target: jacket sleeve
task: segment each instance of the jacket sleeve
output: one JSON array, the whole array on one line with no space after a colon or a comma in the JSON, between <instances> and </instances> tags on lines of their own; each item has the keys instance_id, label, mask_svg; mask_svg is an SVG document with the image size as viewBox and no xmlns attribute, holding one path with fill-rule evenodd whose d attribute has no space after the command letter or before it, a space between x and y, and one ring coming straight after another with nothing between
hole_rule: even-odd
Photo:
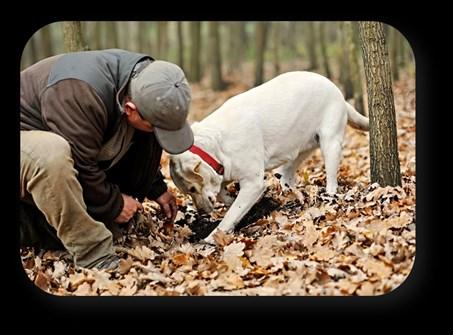
<instances>
[{"instance_id":1,"label":"jacket sleeve","mask_svg":"<svg viewBox=\"0 0 453 335\"><path fill-rule=\"evenodd\" d=\"M164 180L164 176L162 174L160 170L159 170L151 186L150 191L147 196L147 198L151 200L155 200L160 197L163 193L167 191L167 185Z\"/></svg>"},{"instance_id":2,"label":"jacket sleeve","mask_svg":"<svg viewBox=\"0 0 453 335\"><path fill-rule=\"evenodd\" d=\"M78 173L78 178L83 189L83 195L90 215L95 219L106 223L111 222L118 216L123 207L123 200L118 186L107 181L105 172L98 165L97 156L102 146L104 134L108 120L105 105L95 91L85 82L74 79L67 79L59 82L45 90L41 97L41 111L43 119L51 131L64 137L70 144L74 161L74 165Z\"/></svg>"}]
</instances>

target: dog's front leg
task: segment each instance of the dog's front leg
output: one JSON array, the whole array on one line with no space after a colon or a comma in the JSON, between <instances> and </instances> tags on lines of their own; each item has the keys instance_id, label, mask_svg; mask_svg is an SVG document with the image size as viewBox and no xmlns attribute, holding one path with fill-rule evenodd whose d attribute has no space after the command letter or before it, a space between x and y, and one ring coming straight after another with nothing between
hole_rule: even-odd
<instances>
[{"instance_id":1,"label":"dog's front leg","mask_svg":"<svg viewBox=\"0 0 453 335\"><path fill-rule=\"evenodd\" d=\"M240 190L237 197L227 212L219 226L216 228L228 233L233 230L236 225L260 198L264 193L265 188L264 181L264 171L263 174L251 180L240 181ZM213 236L217 230L214 230L209 236L204 239L204 241L211 244L215 244Z\"/></svg>"},{"instance_id":2,"label":"dog's front leg","mask_svg":"<svg viewBox=\"0 0 453 335\"><path fill-rule=\"evenodd\" d=\"M232 196L228 190L227 187L229 183L224 183L221 185L221 189L218 195L218 200L220 200L225 205L228 207L230 207L234 201L235 199L236 198Z\"/></svg>"}]
</instances>

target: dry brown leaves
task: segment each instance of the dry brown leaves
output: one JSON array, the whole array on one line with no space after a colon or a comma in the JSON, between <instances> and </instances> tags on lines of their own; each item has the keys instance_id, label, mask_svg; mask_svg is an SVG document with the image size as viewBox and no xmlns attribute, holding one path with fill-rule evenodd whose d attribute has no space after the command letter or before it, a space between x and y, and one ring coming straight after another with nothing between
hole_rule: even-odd
<instances>
[{"instance_id":1,"label":"dry brown leaves","mask_svg":"<svg viewBox=\"0 0 453 335\"><path fill-rule=\"evenodd\" d=\"M308 158L299 171L300 180L295 191L283 193L276 179L268 175L268 193L282 202L282 207L235 234L216 233L217 247L188 242L191 232L187 226L165 226L155 203L145 202L145 219L132 225L115 241L117 252L122 258L119 271L111 273L74 268L68 253L26 249L21 250L22 260L27 275L39 288L56 295L378 295L386 293L398 287L410 273L414 260L415 248L415 92L413 80L405 80L398 83L395 89L399 152L403 179L403 187L380 187L369 182L369 157L368 134L348 128L345 138L343 156L339 172L339 194L335 197L326 197L324 165L319 151ZM209 109L237 91L231 90L221 96L210 93L204 101L203 109ZM177 194L179 205L192 206L190 199L179 193L172 182L168 180L169 188ZM168 160L165 155L162 160L164 175L168 178ZM201 99L202 92L195 92L195 100ZM185 213L179 212L178 216L183 217ZM242 87L233 87L239 91Z\"/></svg>"}]
</instances>

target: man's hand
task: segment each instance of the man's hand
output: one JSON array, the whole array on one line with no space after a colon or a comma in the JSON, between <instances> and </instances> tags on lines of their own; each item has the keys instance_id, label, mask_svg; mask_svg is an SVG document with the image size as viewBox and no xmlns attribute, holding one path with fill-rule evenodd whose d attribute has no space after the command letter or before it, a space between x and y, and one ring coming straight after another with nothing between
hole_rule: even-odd
<instances>
[{"instance_id":1,"label":"man's hand","mask_svg":"<svg viewBox=\"0 0 453 335\"><path fill-rule=\"evenodd\" d=\"M177 213L176 199L173 194L168 191L164 192L160 197L155 200L161 207L165 214L168 220L172 223L176 217Z\"/></svg>"},{"instance_id":2,"label":"man's hand","mask_svg":"<svg viewBox=\"0 0 453 335\"><path fill-rule=\"evenodd\" d=\"M143 210L143 207L141 203L132 197L124 194L122 194L124 204L121 213L115 218L114 222L119 223L127 223L134 215L137 211L138 210Z\"/></svg>"}]
</instances>

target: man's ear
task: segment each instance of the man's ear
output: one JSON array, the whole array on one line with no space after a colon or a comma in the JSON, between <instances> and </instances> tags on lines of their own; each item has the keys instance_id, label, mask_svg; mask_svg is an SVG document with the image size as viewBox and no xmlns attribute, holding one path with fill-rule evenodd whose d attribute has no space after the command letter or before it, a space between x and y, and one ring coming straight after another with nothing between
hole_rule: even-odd
<instances>
[{"instance_id":1,"label":"man's ear","mask_svg":"<svg viewBox=\"0 0 453 335\"><path fill-rule=\"evenodd\" d=\"M132 112L137 110L137 108L135 104L133 102L129 101L125 103L124 108L124 110L127 116L131 115Z\"/></svg>"}]
</instances>

